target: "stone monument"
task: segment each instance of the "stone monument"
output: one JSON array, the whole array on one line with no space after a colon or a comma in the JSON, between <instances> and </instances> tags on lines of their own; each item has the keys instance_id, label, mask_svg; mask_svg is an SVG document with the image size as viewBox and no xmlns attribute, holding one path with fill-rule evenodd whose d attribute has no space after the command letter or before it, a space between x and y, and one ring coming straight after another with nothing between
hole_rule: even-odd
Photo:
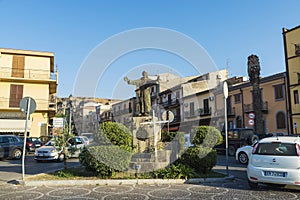
<instances>
[{"instance_id":1,"label":"stone monument","mask_svg":"<svg viewBox=\"0 0 300 200\"><path fill-rule=\"evenodd\" d=\"M140 106L140 111L139 115L148 116L150 112L151 106L151 100L150 91L150 87L159 83L159 77L158 75L156 80L153 80L148 77L148 73L145 71L142 72L142 76L141 78L136 80L131 80L127 78L129 77L124 77L124 81L131 85L135 85L136 87L136 95L138 98L138 102Z\"/></svg>"},{"instance_id":2,"label":"stone monument","mask_svg":"<svg viewBox=\"0 0 300 200\"><path fill-rule=\"evenodd\" d=\"M260 85L260 65L258 56L254 55L250 55L248 58L248 74L253 88L252 95L252 101L253 109L255 114L254 125L254 132L257 134L263 134L264 132L264 127L262 113L262 105L263 107Z\"/></svg>"}]
</instances>

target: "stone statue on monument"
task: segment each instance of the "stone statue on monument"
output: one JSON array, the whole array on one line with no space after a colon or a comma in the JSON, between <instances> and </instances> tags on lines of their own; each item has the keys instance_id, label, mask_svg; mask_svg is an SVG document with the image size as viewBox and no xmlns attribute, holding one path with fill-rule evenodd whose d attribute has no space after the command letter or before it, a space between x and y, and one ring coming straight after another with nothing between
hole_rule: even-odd
<instances>
[{"instance_id":1,"label":"stone statue on monument","mask_svg":"<svg viewBox=\"0 0 300 200\"><path fill-rule=\"evenodd\" d=\"M250 55L248 58L248 73L250 82L252 85L252 104L253 112L255 113L254 126L254 130L255 134L263 134L264 132L264 124L262 112L262 106L263 106L261 90L260 85L260 65L258 56L254 55Z\"/></svg>"},{"instance_id":2,"label":"stone statue on monument","mask_svg":"<svg viewBox=\"0 0 300 200\"><path fill-rule=\"evenodd\" d=\"M261 79L259 79L260 73L260 65L258 56L254 55L250 55L248 58L248 72L249 78L251 83L255 83Z\"/></svg>"},{"instance_id":3,"label":"stone statue on monument","mask_svg":"<svg viewBox=\"0 0 300 200\"><path fill-rule=\"evenodd\" d=\"M148 73L145 71L142 72L142 76L141 78L136 80L131 80L127 78L129 77L124 77L124 81L131 85L135 85L136 87L136 96L139 98L140 112L139 116L140 115L148 116L150 112L151 106L151 100L150 91L150 87L159 83L160 79L158 75L156 80L154 80L148 77Z\"/></svg>"}]
</instances>

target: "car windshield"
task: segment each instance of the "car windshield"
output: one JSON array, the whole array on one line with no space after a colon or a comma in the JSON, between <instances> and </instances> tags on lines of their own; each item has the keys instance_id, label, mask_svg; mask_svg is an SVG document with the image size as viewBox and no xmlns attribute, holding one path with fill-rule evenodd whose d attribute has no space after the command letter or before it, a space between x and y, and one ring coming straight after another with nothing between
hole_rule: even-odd
<instances>
[{"instance_id":1,"label":"car windshield","mask_svg":"<svg viewBox=\"0 0 300 200\"><path fill-rule=\"evenodd\" d=\"M291 143L283 143L274 142L270 143L259 143L254 153L253 154L264 155L268 155L285 156L297 156L297 153L295 144Z\"/></svg>"}]
</instances>

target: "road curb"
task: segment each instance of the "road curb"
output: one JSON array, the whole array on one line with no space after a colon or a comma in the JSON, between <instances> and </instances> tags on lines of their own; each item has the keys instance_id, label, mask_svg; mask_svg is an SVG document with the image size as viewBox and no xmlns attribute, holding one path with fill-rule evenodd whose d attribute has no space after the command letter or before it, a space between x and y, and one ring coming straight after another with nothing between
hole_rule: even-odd
<instances>
[{"instance_id":1,"label":"road curb","mask_svg":"<svg viewBox=\"0 0 300 200\"><path fill-rule=\"evenodd\" d=\"M114 180L110 179L102 180L104 179L94 180L40 180L28 181L16 180L15 184L18 184L26 186L65 186L86 185L128 185L149 184L196 184L205 183L226 182L233 181L235 177L231 175L223 178L194 178L186 180L184 179L118 179Z\"/></svg>"}]
</instances>

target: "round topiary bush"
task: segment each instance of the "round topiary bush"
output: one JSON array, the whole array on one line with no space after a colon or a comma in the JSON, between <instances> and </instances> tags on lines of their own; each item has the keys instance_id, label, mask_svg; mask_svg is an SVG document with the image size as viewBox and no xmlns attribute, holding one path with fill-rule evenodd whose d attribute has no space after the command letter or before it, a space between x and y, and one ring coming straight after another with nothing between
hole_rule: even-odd
<instances>
[{"instance_id":1,"label":"round topiary bush","mask_svg":"<svg viewBox=\"0 0 300 200\"><path fill-rule=\"evenodd\" d=\"M130 132L128 128L121 124L113 122L107 122L102 124L95 134L94 138L95 144L86 148L80 155L79 160L82 165L86 167L86 169L97 172L99 176L104 177L111 177L116 172L123 171L128 167L134 150L132 146L132 137Z\"/></svg>"},{"instance_id":2,"label":"round topiary bush","mask_svg":"<svg viewBox=\"0 0 300 200\"><path fill-rule=\"evenodd\" d=\"M193 169L197 172L201 174L206 174L210 172L212 168L216 165L217 159L217 152L213 149L201 146L192 146L187 149L182 155L178 161L180 163L184 165L188 166Z\"/></svg>"},{"instance_id":3,"label":"round topiary bush","mask_svg":"<svg viewBox=\"0 0 300 200\"><path fill-rule=\"evenodd\" d=\"M222 144L223 140L222 134L221 134L219 130L214 127L210 126L198 126L200 127L193 128L191 132L191 143L196 146L201 145L205 147L212 148L217 145Z\"/></svg>"}]
</instances>

